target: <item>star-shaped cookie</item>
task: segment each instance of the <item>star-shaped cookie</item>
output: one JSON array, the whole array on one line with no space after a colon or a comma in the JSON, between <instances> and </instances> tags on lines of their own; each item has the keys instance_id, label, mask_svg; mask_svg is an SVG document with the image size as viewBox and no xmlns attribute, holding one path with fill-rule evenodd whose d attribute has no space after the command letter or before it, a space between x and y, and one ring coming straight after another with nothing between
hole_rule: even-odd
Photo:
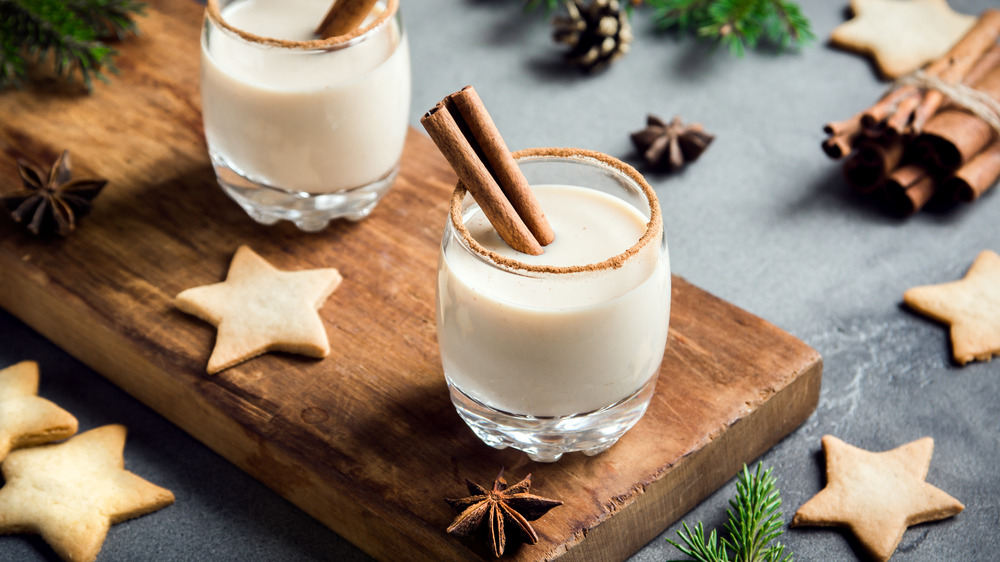
<instances>
[{"instance_id":1,"label":"star-shaped cookie","mask_svg":"<svg viewBox=\"0 0 1000 562\"><path fill-rule=\"evenodd\" d=\"M894 79L910 73L943 56L969 29L975 22L975 17L954 12L944 0L851 0L851 8L854 14L854 18L836 27L831 34L831 44L872 56L880 70L886 77Z\"/></svg>"},{"instance_id":2,"label":"star-shaped cookie","mask_svg":"<svg viewBox=\"0 0 1000 562\"><path fill-rule=\"evenodd\" d=\"M12 449L37 445L67 438L76 433L78 426L76 418L66 411L47 400L37 396L39 381L38 364L32 361L25 361L0 370L0 460L3 460Z\"/></svg>"},{"instance_id":3,"label":"star-shaped cookie","mask_svg":"<svg viewBox=\"0 0 1000 562\"><path fill-rule=\"evenodd\" d=\"M942 284L916 287L905 291L903 298L905 303L913 309L934 319L950 325L953 357L961 366L972 360L988 361L995 354L1000 354L1000 255L990 250L985 250L980 253L963 279Z\"/></svg>"},{"instance_id":4,"label":"star-shaped cookie","mask_svg":"<svg viewBox=\"0 0 1000 562\"><path fill-rule=\"evenodd\" d=\"M888 560L898 545L906 528L911 525L950 517L965 509L959 501L925 481L933 450L933 438L926 437L885 452L875 453L852 446L830 435L821 438L826 460L827 486L798 509L790 526L846 526L876 560Z\"/></svg>"},{"instance_id":5,"label":"star-shaped cookie","mask_svg":"<svg viewBox=\"0 0 1000 562\"><path fill-rule=\"evenodd\" d=\"M269 351L282 351L314 357L325 357L329 352L329 344L324 326L317 311L342 280L338 270L331 268L295 271L279 271L245 245L237 249L225 282L185 290L176 296L175 303L180 310L205 320L218 328L217 340L207 366L207 373L212 374Z\"/></svg>"},{"instance_id":6,"label":"star-shaped cookie","mask_svg":"<svg viewBox=\"0 0 1000 562\"><path fill-rule=\"evenodd\" d=\"M6 483L0 490L0 533L38 533L64 560L91 561L95 559L112 524L155 511L174 502L174 496L170 491L152 484L124 469L123 453L126 431L122 425L107 425L78 435L62 443L39 446L12 452L1 466Z\"/></svg>"}]
</instances>

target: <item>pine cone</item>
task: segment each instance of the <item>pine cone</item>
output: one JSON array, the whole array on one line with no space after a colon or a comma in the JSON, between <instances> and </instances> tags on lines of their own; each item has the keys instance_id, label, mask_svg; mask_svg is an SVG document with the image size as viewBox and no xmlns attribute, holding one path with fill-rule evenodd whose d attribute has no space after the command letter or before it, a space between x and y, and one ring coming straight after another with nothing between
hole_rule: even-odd
<instances>
[{"instance_id":1,"label":"pine cone","mask_svg":"<svg viewBox=\"0 0 1000 562\"><path fill-rule=\"evenodd\" d=\"M566 3L567 16L560 16L553 19L553 38L558 42L568 44L571 48L565 55L566 61L580 67L589 72L600 70L627 53L633 36L626 12L622 8L618 0L592 0L589 5L584 5L583 0L572 0Z\"/></svg>"}]
</instances>

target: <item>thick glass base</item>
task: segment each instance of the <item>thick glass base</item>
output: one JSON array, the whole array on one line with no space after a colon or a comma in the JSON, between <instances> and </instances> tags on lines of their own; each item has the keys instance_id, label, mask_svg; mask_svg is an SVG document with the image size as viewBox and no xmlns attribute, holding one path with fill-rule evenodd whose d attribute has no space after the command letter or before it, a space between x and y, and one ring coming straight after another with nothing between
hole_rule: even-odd
<instances>
[{"instance_id":1,"label":"thick glass base","mask_svg":"<svg viewBox=\"0 0 1000 562\"><path fill-rule=\"evenodd\" d=\"M448 381L451 398L460 416L479 438L487 444L498 449L510 447L523 451L535 462L555 462L565 453L580 451L589 456L596 455L608 449L644 415L654 390L656 381L655 375L634 394L615 404L592 412L562 417L535 417L512 414L494 409L472 398Z\"/></svg>"},{"instance_id":2,"label":"thick glass base","mask_svg":"<svg viewBox=\"0 0 1000 562\"><path fill-rule=\"evenodd\" d=\"M239 204L252 219L268 226L284 219L292 222L302 231L315 232L324 229L331 220L342 218L357 221L367 217L390 188L399 170L398 165L381 178L367 185L344 191L318 194L288 191L260 183L245 177L228 165L224 159L213 153L211 158L218 182L227 195Z\"/></svg>"}]
</instances>

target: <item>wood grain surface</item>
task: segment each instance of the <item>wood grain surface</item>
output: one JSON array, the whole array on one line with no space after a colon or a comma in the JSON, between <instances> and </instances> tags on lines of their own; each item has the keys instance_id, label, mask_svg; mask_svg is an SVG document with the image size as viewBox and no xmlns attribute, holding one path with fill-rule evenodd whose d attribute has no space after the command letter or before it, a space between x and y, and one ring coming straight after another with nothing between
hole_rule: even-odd
<instances>
[{"instance_id":1,"label":"wood grain surface","mask_svg":"<svg viewBox=\"0 0 1000 562\"><path fill-rule=\"evenodd\" d=\"M817 352L779 329L674 277L670 336L656 393L646 417L608 452L593 458L574 453L553 464L534 464L521 452L486 448L461 422L450 403L438 356L433 313L437 252L454 175L428 139L410 130L399 180L373 214L361 223L338 222L319 234L300 233L288 223L266 228L253 222L217 188L202 136L198 87L200 8L193 3L153 0L140 24L143 34L120 45L120 76L88 95L43 79L25 90L0 92L0 190L18 183L15 158L26 157L46 166L65 148L71 150L76 174L106 177L110 182L76 232L66 239L38 240L0 216L0 304L43 335L378 559L490 559L486 549L443 533L455 514L442 498L463 495L465 477L487 485L502 465L512 480L532 472L535 492L566 502L536 523L540 544L510 550L510 559L616 560L626 558L800 424L816 408L822 365ZM174 309L171 299L183 289L223 280L234 250L245 242L280 269L338 267L345 281L321 309L333 351L324 361L274 353L211 376L204 371L216 334L213 327Z\"/></svg>"}]
</instances>

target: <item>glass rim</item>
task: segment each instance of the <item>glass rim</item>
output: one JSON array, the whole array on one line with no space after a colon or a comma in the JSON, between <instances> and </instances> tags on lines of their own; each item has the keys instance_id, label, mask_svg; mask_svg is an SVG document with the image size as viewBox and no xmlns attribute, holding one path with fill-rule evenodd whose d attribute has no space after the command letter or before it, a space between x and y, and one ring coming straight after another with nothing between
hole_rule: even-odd
<instances>
[{"instance_id":1,"label":"glass rim","mask_svg":"<svg viewBox=\"0 0 1000 562\"><path fill-rule=\"evenodd\" d=\"M205 17L213 23L230 33L237 36L247 42L267 46L304 51L323 51L340 50L363 40L385 25L392 18L398 13L399 0L385 0L385 9L372 21L368 24L357 28L348 33L328 38L305 41L286 40L267 37L254 34L233 26L223 18L219 4L220 0L207 0L206 5Z\"/></svg>"},{"instance_id":2,"label":"glass rim","mask_svg":"<svg viewBox=\"0 0 1000 562\"><path fill-rule=\"evenodd\" d=\"M588 149L570 148L537 147L516 151L512 155L517 161L550 160L582 163L609 170L632 181L646 197L650 213L646 228L639 240L625 251L600 262L580 265L560 266L529 264L488 250L473 238L463 219L463 205L467 189L460 179L453 193L450 206L450 221L463 246L490 264L513 273L571 274L575 273L605 271L621 268L651 242L658 233L663 234L662 213L655 192L635 168L609 155Z\"/></svg>"}]
</instances>

